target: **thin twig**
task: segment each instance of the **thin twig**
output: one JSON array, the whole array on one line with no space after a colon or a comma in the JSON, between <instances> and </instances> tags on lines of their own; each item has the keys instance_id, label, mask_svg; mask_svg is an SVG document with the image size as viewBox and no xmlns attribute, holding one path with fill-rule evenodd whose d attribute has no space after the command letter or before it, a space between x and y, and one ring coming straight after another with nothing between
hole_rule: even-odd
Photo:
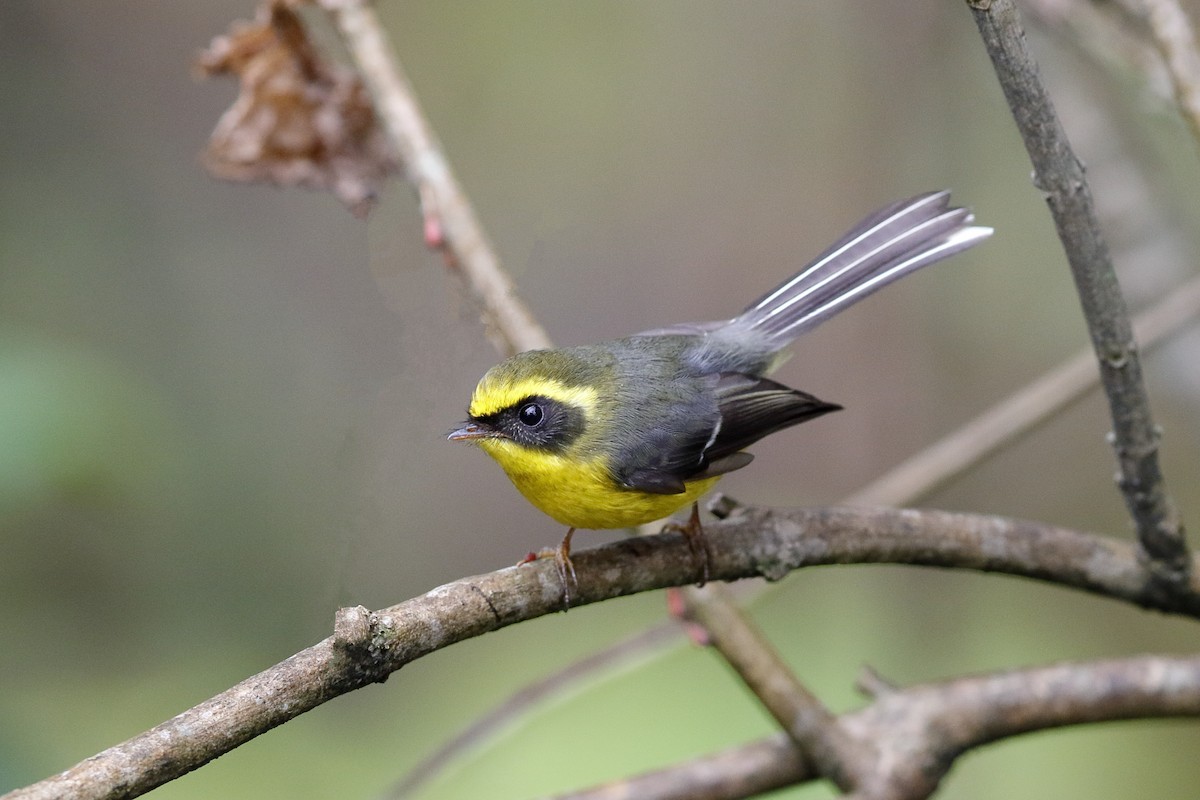
<instances>
[{"instance_id":1,"label":"thin twig","mask_svg":"<svg viewBox=\"0 0 1200 800\"><path fill-rule=\"evenodd\" d=\"M4 800L132 798L195 769L263 733L342 694L384 679L407 663L449 645L520 622L561 611L561 583L555 563L541 561L452 582L419 597L374 613L355 608L341 613L335 635L138 736L98 754L61 773L3 796ZM998 572L1042 580L1170 613L1200 618L1200 579L1170 597L1160 593L1132 546L1104 537L1043 524L989 516L932 511L847 508L803 509L784 512L746 507L706 528L713 581L732 581L757 576L778 579L795 569L828 564L895 563ZM585 605L645 591L689 584L695 577L686 539L673 533L626 539L574 555L578 576L573 605Z\"/></svg>"},{"instance_id":2,"label":"thin twig","mask_svg":"<svg viewBox=\"0 0 1200 800\"><path fill-rule=\"evenodd\" d=\"M552 800L719 800L738 800L814 780L819 776L799 753L795 744L785 733L749 744L731 748L669 767L628 778L612 781L599 786L554 796Z\"/></svg>"},{"instance_id":3,"label":"thin twig","mask_svg":"<svg viewBox=\"0 0 1200 800\"><path fill-rule=\"evenodd\" d=\"M647 658L658 649L679 640L679 627L672 623L660 623L569 664L565 667L519 690L485 714L474 720L454 737L446 741L380 796L387 800L399 800L411 797L463 753L479 745L520 717L535 705L602 672L610 672L619 665L635 660Z\"/></svg>"},{"instance_id":4,"label":"thin twig","mask_svg":"<svg viewBox=\"0 0 1200 800\"><path fill-rule=\"evenodd\" d=\"M1121 4L1142 14L1147 21L1170 78L1178 106L1195 139L1200 143L1200 55L1197 51L1196 36L1191 22L1186 13L1176 0L1122 0Z\"/></svg>"},{"instance_id":5,"label":"thin twig","mask_svg":"<svg viewBox=\"0 0 1200 800\"><path fill-rule=\"evenodd\" d=\"M382 123L405 168L409 180L416 188L424 217L426 243L445 252L451 265L460 270L466 286L481 306L490 339L503 354L510 355L518 351L550 347L548 336L517 295L511 279L503 268L456 179L396 57L373 8L367 0L320 0L320 4L330 13L373 98Z\"/></svg>"},{"instance_id":6,"label":"thin twig","mask_svg":"<svg viewBox=\"0 0 1200 800\"><path fill-rule=\"evenodd\" d=\"M847 736L832 713L796 678L766 638L737 606L726 590L716 584L697 589L693 587L683 590L688 602L688 618L702 625L708 633L710 642L756 696L819 774L827 777L845 792L860 783L857 777L874 758L874 753L868 745Z\"/></svg>"},{"instance_id":7,"label":"thin twig","mask_svg":"<svg viewBox=\"0 0 1200 800\"><path fill-rule=\"evenodd\" d=\"M968 0L982 37L1034 167L1035 183L1045 196L1069 262L1100 369L1113 423L1112 439L1119 467L1119 485L1136 526L1142 554L1159 578L1165 593L1187 584L1191 564L1181 520L1165 486L1158 460L1159 432L1152 419L1132 328L1107 247L1100 233L1090 191L1080 162L1072 151L1030 54L1013 0Z\"/></svg>"},{"instance_id":8,"label":"thin twig","mask_svg":"<svg viewBox=\"0 0 1200 800\"><path fill-rule=\"evenodd\" d=\"M842 501L849 505L898 505L911 504L1028 433L1095 388L1099 379L1093 351L1085 349L977 416L958 429L917 453ZM1200 314L1200 276L1168 293L1165 298L1135 317L1133 325L1135 335L1147 351L1183 329Z\"/></svg>"},{"instance_id":9,"label":"thin twig","mask_svg":"<svg viewBox=\"0 0 1200 800\"><path fill-rule=\"evenodd\" d=\"M1156 717L1200 716L1200 657L1141 656L1132 658L1086 663L1065 663L910 687L882 693L871 705L837 718L846 729L876 744L880 752L869 780L852 797L922 799L932 793L955 758L966 750L1014 735L1077 724ZM611 800L634 797L644 800L681 800L685 798L732 800L749 796L746 785L761 791L806 782L818 776L795 756L790 739L779 735L604 786L558 796L555 800ZM759 789L760 776L769 776Z\"/></svg>"},{"instance_id":10,"label":"thin twig","mask_svg":"<svg viewBox=\"0 0 1200 800\"><path fill-rule=\"evenodd\" d=\"M1058 35L1089 58L1115 71L1133 70L1142 76L1145 88L1157 99L1167 104L1171 103L1171 87L1160 55L1146 34L1146 24L1142 10L1132 13L1119 3L1096 2L1092 0L1026 0L1022 5L1027 17L1037 26Z\"/></svg>"}]
</instances>

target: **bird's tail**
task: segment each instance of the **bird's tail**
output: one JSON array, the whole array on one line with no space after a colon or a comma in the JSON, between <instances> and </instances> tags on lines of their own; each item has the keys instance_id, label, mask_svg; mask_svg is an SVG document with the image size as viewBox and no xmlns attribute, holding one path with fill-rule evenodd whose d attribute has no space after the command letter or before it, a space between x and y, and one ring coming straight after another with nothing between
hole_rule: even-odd
<instances>
[{"instance_id":1,"label":"bird's tail","mask_svg":"<svg viewBox=\"0 0 1200 800\"><path fill-rule=\"evenodd\" d=\"M949 191L930 192L889 205L861 221L829 249L792 278L751 305L729 324L731 328L752 331L774 349L782 348L794 338L892 282L916 270L971 247L990 236L993 229L971 225L973 216L968 209L949 207Z\"/></svg>"}]
</instances>

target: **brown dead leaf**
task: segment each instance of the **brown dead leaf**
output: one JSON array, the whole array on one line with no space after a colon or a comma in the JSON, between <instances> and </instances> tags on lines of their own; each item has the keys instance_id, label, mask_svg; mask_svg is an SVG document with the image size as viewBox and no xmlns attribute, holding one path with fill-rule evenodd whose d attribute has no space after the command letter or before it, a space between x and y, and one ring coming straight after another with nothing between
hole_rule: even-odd
<instances>
[{"instance_id":1,"label":"brown dead leaf","mask_svg":"<svg viewBox=\"0 0 1200 800\"><path fill-rule=\"evenodd\" d=\"M374 201L379 184L396 169L396 162L378 125L368 93L353 70L324 61L308 37L302 21L294 10L299 0L272 0L259 8L254 22L234 22L228 34L216 37L196 62L203 76L234 74L240 81L240 94L232 106L223 114L211 136L203 159L208 170L219 178L240 181L264 181L284 186L298 186L330 190L356 215L365 216Z\"/></svg>"}]
</instances>

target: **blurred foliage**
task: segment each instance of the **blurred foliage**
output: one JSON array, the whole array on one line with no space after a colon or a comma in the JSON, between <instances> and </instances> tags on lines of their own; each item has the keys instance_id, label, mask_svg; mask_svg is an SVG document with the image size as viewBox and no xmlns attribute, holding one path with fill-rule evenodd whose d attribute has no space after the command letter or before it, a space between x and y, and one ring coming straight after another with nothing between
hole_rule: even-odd
<instances>
[{"instance_id":1,"label":"blurred foliage","mask_svg":"<svg viewBox=\"0 0 1200 800\"><path fill-rule=\"evenodd\" d=\"M237 88L188 76L196 52L252 4L13 1L0 4L4 147L0 152L0 670L0 790L31 782L149 727L328 634L338 604L388 605L459 576L499 568L562 534L520 499L486 457L442 441L493 355L436 255L426 252L411 191L392 187L365 227L325 195L219 183L202 173L198 153ZM723 488L746 503L831 503L1087 343L1063 258L966 9L936 2L455 2L381 3L400 55L479 214L527 299L559 342L576 343L685 320L726 317L816 252L870 207L942 185L999 232L989 244L888 291L803 340L779 378L847 406L847 411L761 443L754 468L729 477ZM1064 659L1197 648L1197 626L1029 582L926 570L849 568L805 571L771 590L754 613L801 675L838 710L856 705L851 682L862 662L901 682ZM372 687L310 713L155 793L156 797L373 797L441 741L520 686L662 617L661 598L644 596L525 625L441 652ZM431 786L428 797L523 797L612 778L766 734L772 726L709 652L686 646L600 680L528 717ZM1132 301L1140 306L1193 267L1200 175L1187 131L1132 77L1103 73L1062 42L1036 34L1033 42L1116 238ZM1200 725L1155 721L1028 736L971 755L949 776L942 797L1192 795ZM1094 396L924 503L1034 518L1120 535L1130 527L1112 482L1104 401ZM1168 478L1187 521L1200 519L1197 336L1148 359ZM1146 227L1124 205L1142 175L1154 193L1132 202L1171 232L1150 255L1134 246ZM828 797L825 786L784 794Z\"/></svg>"}]
</instances>

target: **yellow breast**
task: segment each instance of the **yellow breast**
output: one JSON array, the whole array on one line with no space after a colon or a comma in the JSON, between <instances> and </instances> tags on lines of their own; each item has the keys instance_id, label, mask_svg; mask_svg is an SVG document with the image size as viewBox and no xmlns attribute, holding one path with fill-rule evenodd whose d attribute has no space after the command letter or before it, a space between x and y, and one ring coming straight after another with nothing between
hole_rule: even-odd
<instances>
[{"instance_id":1,"label":"yellow breast","mask_svg":"<svg viewBox=\"0 0 1200 800\"><path fill-rule=\"evenodd\" d=\"M714 477L686 483L686 491L679 494L657 494L624 488L614 484L599 460L569 460L557 454L533 451L502 439L488 439L479 441L480 446L499 463L515 486L532 504L557 521L568 527L590 529L609 529L630 527L658 520L692 503L711 488L720 478Z\"/></svg>"}]
</instances>

